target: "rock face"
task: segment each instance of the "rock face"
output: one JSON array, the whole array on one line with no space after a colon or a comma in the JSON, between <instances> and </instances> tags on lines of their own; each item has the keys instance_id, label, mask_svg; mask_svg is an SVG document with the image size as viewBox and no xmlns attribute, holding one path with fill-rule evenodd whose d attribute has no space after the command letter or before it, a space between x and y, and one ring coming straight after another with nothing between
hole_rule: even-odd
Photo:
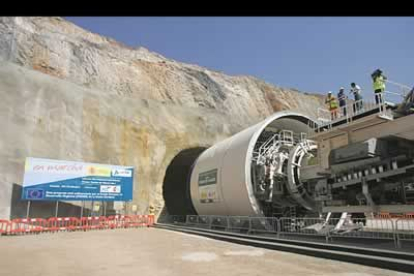
<instances>
[{"instance_id":1,"label":"rock face","mask_svg":"<svg viewBox=\"0 0 414 276\"><path fill-rule=\"evenodd\" d=\"M36 157L135 166L134 204L138 205L138 212L145 213L152 204L158 214L163 207L162 186L166 169L171 161L180 151L195 147L207 147L251 125L280 110L294 109L315 117L317 109L322 103L321 97L274 86L255 78L247 76L230 76L195 65L179 63L143 48L133 49L110 39L86 31L60 18L0 18L0 116L0 127L4 130L0 138L0 218L8 218L18 204L18 197L13 193L23 180L25 157Z\"/></svg>"}]
</instances>

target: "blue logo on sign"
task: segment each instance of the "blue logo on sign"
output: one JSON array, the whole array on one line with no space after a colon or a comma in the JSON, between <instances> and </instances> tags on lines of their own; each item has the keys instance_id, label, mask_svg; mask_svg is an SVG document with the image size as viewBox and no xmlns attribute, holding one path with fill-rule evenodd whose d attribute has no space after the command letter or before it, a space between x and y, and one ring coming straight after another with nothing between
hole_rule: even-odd
<instances>
[{"instance_id":1,"label":"blue logo on sign","mask_svg":"<svg viewBox=\"0 0 414 276\"><path fill-rule=\"evenodd\" d=\"M28 189L27 192L27 198L30 199L40 199L44 198L44 190L42 189Z\"/></svg>"}]
</instances>

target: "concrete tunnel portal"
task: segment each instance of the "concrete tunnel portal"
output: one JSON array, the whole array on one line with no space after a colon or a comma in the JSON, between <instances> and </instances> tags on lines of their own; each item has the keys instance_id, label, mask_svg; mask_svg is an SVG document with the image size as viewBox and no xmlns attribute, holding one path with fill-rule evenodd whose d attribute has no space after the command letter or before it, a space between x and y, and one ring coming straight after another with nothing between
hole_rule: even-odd
<instances>
[{"instance_id":1,"label":"concrete tunnel portal","mask_svg":"<svg viewBox=\"0 0 414 276\"><path fill-rule=\"evenodd\" d=\"M190 194L190 176L194 164L199 155L208 148L202 147L196 147L194 148L184 149L177 154L172 160L168 166L166 172L163 182L163 197L168 214L173 215L197 215L193 205Z\"/></svg>"}]
</instances>

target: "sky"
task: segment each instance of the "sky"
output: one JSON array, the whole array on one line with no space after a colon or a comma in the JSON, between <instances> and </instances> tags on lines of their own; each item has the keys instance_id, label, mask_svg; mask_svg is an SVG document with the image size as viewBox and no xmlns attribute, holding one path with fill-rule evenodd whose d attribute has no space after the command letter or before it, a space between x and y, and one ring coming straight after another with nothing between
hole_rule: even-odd
<instances>
[{"instance_id":1,"label":"sky","mask_svg":"<svg viewBox=\"0 0 414 276\"><path fill-rule=\"evenodd\" d=\"M66 19L89 31L110 37L132 47L142 46L167 58L182 62L199 65L231 75L250 75L275 85L307 92L327 93L329 91L337 92L341 86L349 90L351 81L361 85L364 97L372 97L372 85L370 75L375 69L380 68L390 80L410 86L414 86L414 17L66 17ZM401 92L398 87L389 85L387 90Z\"/></svg>"}]
</instances>

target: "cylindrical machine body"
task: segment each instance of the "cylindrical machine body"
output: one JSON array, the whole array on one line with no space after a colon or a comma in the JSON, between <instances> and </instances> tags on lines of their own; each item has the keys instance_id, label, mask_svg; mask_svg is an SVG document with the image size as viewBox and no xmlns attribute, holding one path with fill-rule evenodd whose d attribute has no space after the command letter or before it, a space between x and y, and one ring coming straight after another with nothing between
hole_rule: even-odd
<instances>
[{"instance_id":1,"label":"cylindrical machine body","mask_svg":"<svg viewBox=\"0 0 414 276\"><path fill-rule=\"evenodd\" d=\"M191 174L190 187L191 199L196 212L200 215L225 215L262 216L263 212L262 207L256 198L253 190L251 168L253 153L256 144L261 133L267 128L273 128L279 130L290 130L296 133L308 133L310 118L302 114L288 111L279 112L259 123L234 135L204 151L197 159L195 163Z\"/></svg>"}]
</instances>

